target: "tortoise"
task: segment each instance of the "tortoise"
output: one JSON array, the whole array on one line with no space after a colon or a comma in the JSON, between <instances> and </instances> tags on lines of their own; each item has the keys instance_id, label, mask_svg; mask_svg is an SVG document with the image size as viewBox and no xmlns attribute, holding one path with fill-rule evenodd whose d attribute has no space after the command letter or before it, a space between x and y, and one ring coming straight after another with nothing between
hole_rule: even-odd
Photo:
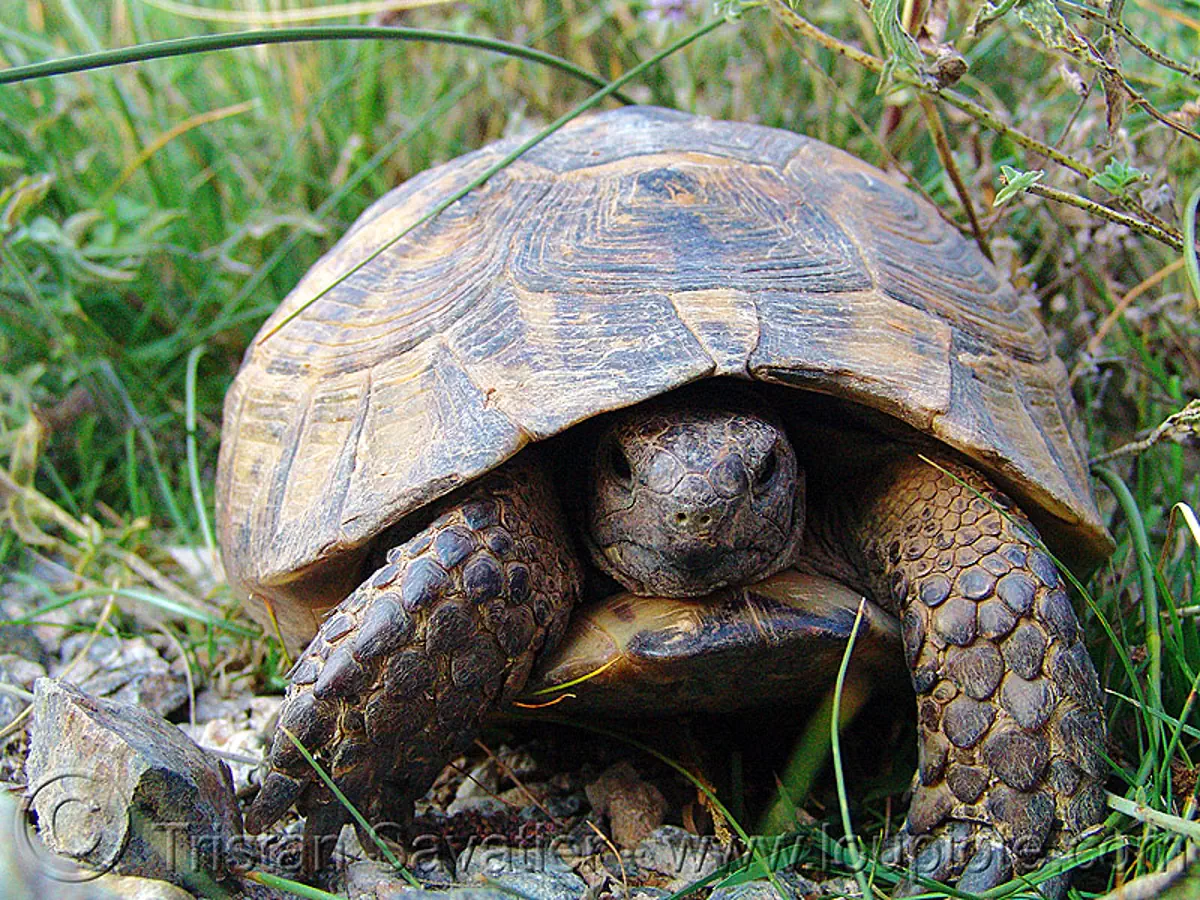
<instances>
[{"instance_id":1,"label":"tortoise","mask_svg":"<svg viewBox=\"0 0 1200 900\"><path fill-rule=\"evenodd\" d=\"M267 320L227 395L217 481L220 544L229 579L258 617L298 651L261 788L247 814L247 830L260 833L295 803L314 842L337 833L349 817L284 732L305 744L369 821L404 820L446 760L477 733L481 718L516 696L566 632L573 607L625 591L664 599L620 603L662 659L688 657L692 674L752 655L756 665L697 689L663 689L665 699L753 700L775 661L774 634L845 641L851 601L823 605L820 596L868 597L880 635L893 617L894 658L906 661L917 703L918 767L904 831L905 855L919 873L979 890L1037 865L1101 819L1104 725L1098 680L1062 579L1048 550L1083 574L1113 549L1090 490L1079 424L1062 366L1036 316L995 268L932 208L873 167L823 143L780 130L641 106L576 119L435 217L408 228L515 148L504 140L418 175L370 207ZM593 653L575 632L551 669ZM643 652L639 671L653 680L655 652ZM783 670L811 682L810 666Z\"/></svg>"}]
</instances>

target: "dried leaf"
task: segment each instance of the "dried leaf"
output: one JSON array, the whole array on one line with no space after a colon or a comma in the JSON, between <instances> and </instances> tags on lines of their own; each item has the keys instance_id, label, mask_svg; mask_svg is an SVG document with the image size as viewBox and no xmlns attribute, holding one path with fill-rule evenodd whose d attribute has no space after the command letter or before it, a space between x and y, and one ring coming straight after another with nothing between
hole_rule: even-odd
<instances>
[{"instance_id":1,"label":"dried leaf","mask_svg":"<svg viewBox=\"0 0 1200 900\"><path fill-rule=\"evenodd\" d=\"M1091 49L1085 40L1072 28L1059 11L1053 0L1004 0L1000 4L984 3L972 24L971 30L977 33L1012 11L1023 24L1036 35L1047 48L1063 51L1078 60L1092 64L1096 63Z\"/></svg>"}]
</instances>

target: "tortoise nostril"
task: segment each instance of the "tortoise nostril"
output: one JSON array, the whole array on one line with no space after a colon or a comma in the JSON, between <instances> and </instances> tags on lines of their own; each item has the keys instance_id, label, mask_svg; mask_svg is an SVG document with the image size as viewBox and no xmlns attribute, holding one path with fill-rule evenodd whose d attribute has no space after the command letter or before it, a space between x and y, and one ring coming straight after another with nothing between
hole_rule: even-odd
<instances>
[{"instance_id":1,"label":"tortoise nostril","mask_svg":"<svg viewBox=\"0 0 1200 900\"><path fill-rule=\"evenodd\" d=\"M687 519L687 514L683 512L678 512L675 516L675 521L681 525L686 523Z\"/></svg>"},{"instance_id":2,"label":"tortoise nostril","mask_svg":"<svg viewBox=\"0 0 1200 900\"><path fill-rule=\"evenodd\" d=\"M702 526L707 526L711 524L712 518L709 514L705 513L706 514L701 514L698 518L698 524Z\"/></svg>"}]
</instances>

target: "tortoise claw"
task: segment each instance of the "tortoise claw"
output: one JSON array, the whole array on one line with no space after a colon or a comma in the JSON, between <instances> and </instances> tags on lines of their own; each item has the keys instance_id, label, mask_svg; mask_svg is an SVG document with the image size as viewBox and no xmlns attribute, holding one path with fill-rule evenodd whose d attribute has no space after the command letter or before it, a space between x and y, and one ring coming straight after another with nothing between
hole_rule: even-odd
<instances>
[{"instance_id":1,"label":"tortoise claw","mask_svg":"<svg viewBox=\"0 0 1200 900\"><path fill-rule=\"evenodd\" d=\"M895 890L894 897L899 898L927 894L931 882L953 886L959 892L970 895L982 894L1010 881L1019 868L1011 850L990 826L952 820L930 835L916 837L906 831L896 840L884 861L892 865L908 863L908 875ZM1071 873L1066 871L1044 879L1035 888L1045 900L1064 900L1071 883ZM1052 852L1048 861L1056 857Z\"/></svg>"},{"instance_id":2,"label":"tortoise claw","mask_svg":"<svg viewBox=\"0 0 1200 900\"><path fill-rule=\"evenodd\" d=\"M281 818L299 796L303 788L302 782L277 770L273 770L267 774L253 803L245 816L244 825L245 831L250 834L260 834Z\"/></svg>"},{"instance_id":3,"label":"tortoise claw","mask_svg":"<svg viewBox=\"0 0 1200 900\"><path fill-rule=\"evenodd\" d=\"M1013 876L1013 863L1011 855L1003 844L994 840L982 840L958 880L957 889L966 893L981 893L1008 881Z\"/></svg>"}]
</instances>

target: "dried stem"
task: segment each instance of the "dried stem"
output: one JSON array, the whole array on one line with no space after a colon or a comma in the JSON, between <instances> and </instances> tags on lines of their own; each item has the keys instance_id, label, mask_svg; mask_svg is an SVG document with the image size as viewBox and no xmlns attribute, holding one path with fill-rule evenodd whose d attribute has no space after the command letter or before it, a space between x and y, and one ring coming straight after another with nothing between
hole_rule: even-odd
<instances>
[{"instance_id":1,"label":"dried stem","mask_svg":"<svg viewBox=\"0 0 1200 900\"><path fill-rule=\"evenodd\" d=\"M1075 159L1051 146L1013 128L985 107L952 90L944 89L935 90L904 70L898 69L892 74L895 80L935 96L963 112L993 131L1011 140L1030 151L1042 155L1087 178L1095 176L1097 171L1083 162ZM785 26L819 43L828 49L876 73L883 73L884 61L831 36L789 8L783 0L768 0L769 6Z\"/></svg>"},{"instance_id":2,"label":"dried stem","mask_svg":"<svg viewBox=\"0 0 1200 900\"><path fill-rule=\"evenodd\" d=\"M927 95L921 93L919 97L937 151L943 165L950 177L969 221L975 239L981 251L989 261L995 262L990 247L977 216L967 187L955 162L937 107Z\"/></svg>"},{"instance_id":3,"label":"dried stem","mask_svg":"<svg viewBox=\"0 0 1200 900\"><path fill-rule=\"evenodd\" d=\"M932 95L965 113L997 134L1007 137L1031 152L1053 161L1089 179L1099 174L1091 166L1010 126L987 108L952 90L933 88L910 73L898 68L892 74L896 80L917 89L923 97ZM1180 233L1124 197L1112 195L1123 205L1137 209L1139 216L1128 215L1081 196L1041 185L1035 185L1029 190L1037 195L1074 206L1092 214L1123 225L1162 242L1180 252L1185 243ZM833 37L791 9L784 0L768 0L769 7L785 26L875 73L883 73L884 61L852 45ZM1200 142L1200 135L1163 115L1127 82L1121 72L1101 56L1093 47L1091 60L1110 77L1118 79L1133 102L1159 121L1184 135ZM970 210L970 205L963 201L978 239L982 232ZM1105 23L1126 28L1111 16L1103 16ZM959 189L956 170L947 165L947 170ZM949 156L939 147L944 164Z\"/></svg>"},{"instance_id":4,"label":"dried stem","mask_svg":"<svg viewBox=\"0 0 1200 900\"><path fill-rule=\"evenodd\" d=\"M1040 184L1034 184L1027 188L1029 192L1048 199L1074 206L1091 214L1130 228L1170 246L1178 252L1182 252L1184 246L1183 237L1173 230L1161 228L1136 217L1122 213L1082 196Z\"/></svg>"},{"instance_id":5,"label":"dried stem","mask_svg":"<svg viewBox=\"0 0 1200 900\"><path fill-rule=\"evenodd\" d=\"M1130 29L1122 23L1088 6L1068 0L1060 0L1060 5L1072 12L1103 25L1120 36L1142 54L1157 64L1181 73L1200 82L1200 67L1190 67L1163 54L1144 42Z\"/></svg>"}]
</instances>

